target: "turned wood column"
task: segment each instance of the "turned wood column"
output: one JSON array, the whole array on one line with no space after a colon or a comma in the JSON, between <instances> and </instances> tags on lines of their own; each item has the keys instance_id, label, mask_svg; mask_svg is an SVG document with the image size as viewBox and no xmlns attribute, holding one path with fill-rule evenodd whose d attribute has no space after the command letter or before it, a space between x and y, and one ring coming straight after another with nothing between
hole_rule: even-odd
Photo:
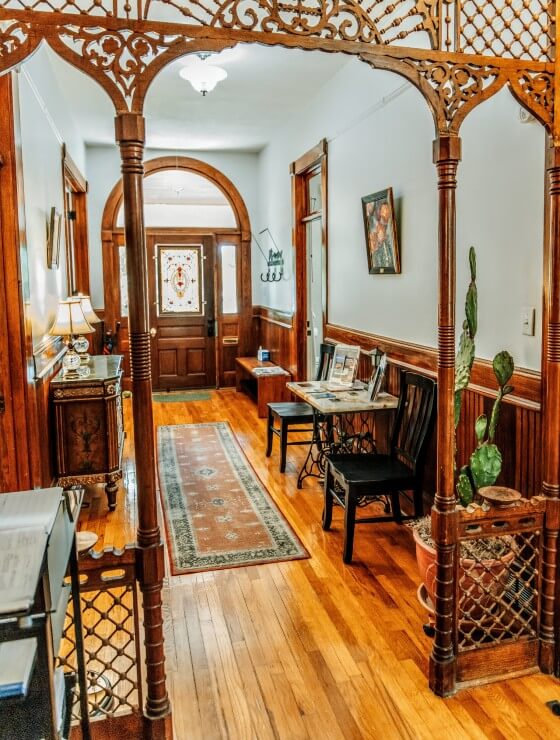
<instances>
[{"instance_id":1,"label":"turned wood column","mask_svg":"<svg viewBox=\"0 0 560 740\"><path fill-rule=\"evenodd\" d=\"M150 349L147 266L143 210L143 175L144 119L140 114L122 113L116 117L116 138L121 150L129 306L129 332L130 348L138 518L137 541L137 575L143 598L143 620L145 635L146 671L147 686L145 712L146 720L146 737L166 737L166 722L162 720L171 712L166 686L161 593L164 574L163 547L160 535L157 513Z\"/></svg>"},{"instance_id":2,"label":"turned wood column","mask_svg":"<svg viewBox=\"0 0 560 740\"><path fill-rule=\"evenodd\" d=\"M430 663L430 686L437 695L447 695L453 693L455 685L455 659L453 639L454 592L456 572L454 553L455 549L455 509L456 501L454 487L454 401L455 321L456 205L455 201L457 168L461 157L461 139L457 136L441 135L434 143L433 152L438 178L438 232L439 266L438 343L438 385L437 458L437 489L432 514L432 533L436 548L435 609L435 634Z\"/></svg>"},{"instance_id":3,"label":"turned wood column","mask_svg":"<svg viewBox=\"0 0 560 740\"><path fill-rule=\"evenodd\" d=\"M543 371L542 425L543 431L543 494L547 497L542 568L542 597L539 666L543 672L552 673L555 666L559 667L559 656L555 656L555 607L557 578L558 538L560 523L560 145L551 144L547 151L548 201L548 258L545 267L545 320L543 324L543 347L546 353L542 363Z\"/></svg>"}]
</instances>

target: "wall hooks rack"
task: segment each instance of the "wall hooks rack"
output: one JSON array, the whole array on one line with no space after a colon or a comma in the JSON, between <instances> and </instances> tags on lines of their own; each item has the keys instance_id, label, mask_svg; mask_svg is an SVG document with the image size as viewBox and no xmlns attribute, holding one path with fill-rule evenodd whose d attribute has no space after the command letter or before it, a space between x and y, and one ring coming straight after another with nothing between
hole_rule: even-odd
<instances>
[{"instance_id":1,"label":"wall hooks rack","mask_svg":"<svg viewBox=\"0 0 560 740\"><path fill-rule=\"evenodd\" d=\"M267 227L259 232L259 236L267 232L275 248L269 248L268 256L265 254L256 237L252 235L255 242L267 264L267 272L260 275L261 282L277 282L281 281L284 273L284 264L283 251L278 249L277 245Z\"/></svg>"}]
</instances>

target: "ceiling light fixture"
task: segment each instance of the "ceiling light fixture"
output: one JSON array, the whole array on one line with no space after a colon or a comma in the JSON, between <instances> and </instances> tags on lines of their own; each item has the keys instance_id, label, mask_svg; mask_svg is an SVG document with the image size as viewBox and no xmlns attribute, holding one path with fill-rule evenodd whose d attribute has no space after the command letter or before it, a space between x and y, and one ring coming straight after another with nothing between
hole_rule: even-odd
<instances>
[{"instance_id":1,"label":"ceiling light fixture","mask_svg":"<svg viewBox=\"0 0 560 740\"><path fill-rule=\"evenodd\" d=\"M179 73L182 78L188 81L195 90L204 96L215 88L218 83L227 78L227 72L220 67L206 63L207 54L200 53L198 60L193 62L189 65L182 68Z\"/></svg>"}]
</instances>

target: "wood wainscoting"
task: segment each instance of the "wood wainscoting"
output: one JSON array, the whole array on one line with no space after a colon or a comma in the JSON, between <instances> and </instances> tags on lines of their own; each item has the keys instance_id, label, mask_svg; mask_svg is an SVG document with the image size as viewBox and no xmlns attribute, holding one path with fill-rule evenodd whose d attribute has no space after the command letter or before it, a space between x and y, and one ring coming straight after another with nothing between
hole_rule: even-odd
<instances>
[{"instance_id":1,"label":"wood wainscoting","mask_svg":"<svg viewBox=\"0 0 560 740\"><path fill-rule=\"evenodd\" d=\"M515 392L506 398L502 406L496 441L503 455L503 468L497 483L517 489L526 497L541 493L542 483L541 380L540 372L517 368L512 379ZM416 369L433 377L437 376L437 349L350 329L332 324L327 324L324 331L325 341L360 345L365 350L361 358L358 376L367 381L371 371L371 360L367 352L376 347L388 354L387 390L397 396L399 389L400 369ZM497 387L490 360L476 360L471 375L472 382L464 395L461 419L457 434L457 462L459 466L465 464L476 445L474 427L476 419L482 412L490 415ZM254 336L255 355L258 345L271 350L271 360L294 374L298 371L293 315L261 306L253 306ZM430 444L424 489L427 493L427 504L431 504L436 487L436 433L434 429Z\"/></svg>"},{"instance_id":2,"label":"wood wainscoting","mask_svg":"<svg viewBox=\"0 0 560 740\"><path fill-rule=\"evenodd\" d=\"M253 307L253 321L254 353L255 357L259 346L270 350L270 361L282 367L291 373L293 379L302 379L297 377L297 358L295 342L294 318L293 314L257 305Z\"/></svg>"},{"instance_id":3,"label":"wood wainscoting","mask_svg":"<svg viewBox=\"0 0 560 740\"><path fill-rule=\"evenodd\" d=\"M542 486L541 382L540 372L517 368L511 381L515 391L513 395L507 396L502 407L496 441L503 455L503 465L498 484L514 487L525 496L540 494ZM325 328L326 341L355 344L367 351L377 347L388 355L389 365L387 388L391 393L398 394L400 369L417 369L424 373L435 377L437 373L437 351L432 348L327 324ZM457 434L457 462L459 466L465 464L476 445L474 426L477 417L483 412L490 416L492 405L497 392L497 385L490 360L476 360L471 377L472 381L464 395L461 419ZM424 490L434 493L436 486L436 436L435 431L430 446ZM362 354L358 376L367 380L371 371L371 362L368 354Z\"/></svg>"}]
</instances>

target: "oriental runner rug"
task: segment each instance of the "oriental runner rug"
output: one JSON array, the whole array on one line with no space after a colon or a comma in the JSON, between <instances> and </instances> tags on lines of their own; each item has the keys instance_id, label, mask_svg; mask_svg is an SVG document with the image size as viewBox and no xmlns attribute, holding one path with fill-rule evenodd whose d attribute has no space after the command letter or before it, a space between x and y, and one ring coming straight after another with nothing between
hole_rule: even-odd
<instances>
[{"instance_id":1,"label":"oriental runner rug","mask_svg":"<svg viewBox=\"0 0 560 740\"><path fill-rule=\"evenodd\" d=\"M158 471L172 575L176 575L207 570L306 558L308 554L270 497L248 462L227 422L165 426L158 427Z\"/></svg>"}]
</instances>

